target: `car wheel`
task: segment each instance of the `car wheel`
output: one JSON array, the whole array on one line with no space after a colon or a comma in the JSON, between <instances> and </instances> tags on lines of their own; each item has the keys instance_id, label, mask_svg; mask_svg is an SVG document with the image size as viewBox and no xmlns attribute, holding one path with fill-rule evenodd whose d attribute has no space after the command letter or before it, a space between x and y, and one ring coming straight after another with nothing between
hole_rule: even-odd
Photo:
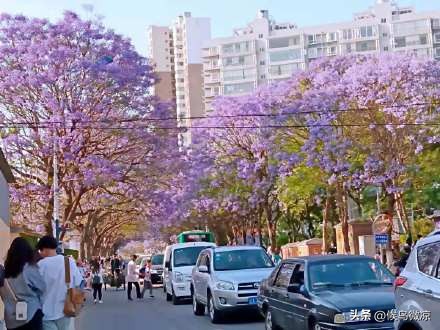
<instances>
[{"instance_id":1,"label":"car wheel","mask_svg":"<svg viewBox=\"0 0 440 330\"><path fill-rule=\"evenodd\" d=\"M273 330L277 329L276 324L274 322L272 314L270 310L267 310L266 314L265 315L265 329L268 330Z\"/></svg>"},{"instance_id":2,"label":"car wheel","mask_svg":"<svg viewBox=\"0 0 440 330\"><path fill-rule=\"evenodd\" d=\"M172 295L168 293L167 288L166 290L166 286L164 286L164 291L166 294L166 301L171 301L172 299Z\"/></svg>"},{"instance_id":3,"label":"car wheel","mask_svg":"<svg viewBox=\"0 0 440 330\"><path fill-rule=\"evenodd\" d=\"M222 318L221 312L216 308L214 303L214 299L210 294L208 297L208 309L210 318L212 323L216 324L221 322Z\"/></svg>"},{"instance_id":4,"label":"car wheel","mask_svg":"<svg viewBox=\"0 0 440 330\"><path fill-rule=\"evenodd\" d=\"M175 294L173 290L172 291L172 301L173 305L178 305L179 303L179 299Z\"/></svg>"},{"instance_id":5,"label":"car wheel","mask_svg":"<svg viewBox=\"0 0 440 330\"><path fill-rule=\"evenodd\" d=\"M200 316L204 315L205 311L205 306L197 301L197 299L194 293L193 293L192 297L193 303L193 313L198 316Z\"/></svg>"},{"instance_id":6,"label":"car wheel","mask_svg":"<svg viewBox=\"0 0 440 330\"><path fill-rule=\"evenodd\" d=\"M322 329L320 325L315 321L313 320L314 321L310 322L310 330L320 330Z\"/></svg>"}]
</instances>

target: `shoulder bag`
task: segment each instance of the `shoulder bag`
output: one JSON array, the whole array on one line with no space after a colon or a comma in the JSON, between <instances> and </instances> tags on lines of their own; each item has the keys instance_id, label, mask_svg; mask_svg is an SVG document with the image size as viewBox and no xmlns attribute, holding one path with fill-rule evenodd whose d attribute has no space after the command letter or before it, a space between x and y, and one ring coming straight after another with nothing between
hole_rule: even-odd
<instances>
[{"instance_id":1,"label":"shoulder bag","mask_svg":"<svg viewBox=\"0 0 440 330\"><path fill-rule=\"evenodd\" d=\"M16 320L19 321L28 321L27 304L25 301L20 301L17 297L8 280L5 277L4 281L4 285L7 291L9 291L9 294L12 298L14 302Z\"/></svg>"},{"instance_id":2,"label":"shoulder bag","mask_svg":"<svg viewBox=\"0 0 440 330\"><path fill-rule=\"evenodd\" d=\"M65 281L67 288L67 292L65 301L64 306L64 314L68 317L74 317L78 316L82 308L85 301L85 294L83 290L79 288L71 288L70 285L71 281L70 262L69 257L64 257L65 273Z\"/></svg>"}]
</instances>

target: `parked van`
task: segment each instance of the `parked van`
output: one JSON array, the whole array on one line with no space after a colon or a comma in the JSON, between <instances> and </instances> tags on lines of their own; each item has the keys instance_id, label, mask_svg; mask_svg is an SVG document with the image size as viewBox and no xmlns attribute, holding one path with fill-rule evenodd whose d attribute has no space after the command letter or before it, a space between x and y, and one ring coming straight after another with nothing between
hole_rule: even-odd
<instances>
[{"instance_id":1,"label":"parked van","mask_svg":"<svg viewBox=\"0 0 440 330\"><path fill-rule=\"evenodd\" d=\"M164 271L163 275L164 279L164 289L167 301L171 301L176 305L181 298L191 298L191 288L192 270L196 263L200 252L209 247L214 247L215 243L205 242L190 242L188 243L180 243L171 245L167 247L164 253Z\"/></svg>"}]
</instances>

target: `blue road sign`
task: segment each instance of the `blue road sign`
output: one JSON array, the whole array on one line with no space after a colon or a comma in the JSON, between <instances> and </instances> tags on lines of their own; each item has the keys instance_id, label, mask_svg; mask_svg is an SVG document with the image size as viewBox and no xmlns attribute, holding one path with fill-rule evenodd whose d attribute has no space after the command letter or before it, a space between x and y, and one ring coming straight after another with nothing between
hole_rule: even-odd
<instances>
[{"instance_id":1,"label":"blue road sign","mask_svg":"<svg viewBox=\"0 0 440 330\"><path fill-rule=\"evenodd\" d=\"M388 242L388 235L386 234L376 234L375 237L375 241L376 245L386 245Z\"/></svg>"}]
</instances>

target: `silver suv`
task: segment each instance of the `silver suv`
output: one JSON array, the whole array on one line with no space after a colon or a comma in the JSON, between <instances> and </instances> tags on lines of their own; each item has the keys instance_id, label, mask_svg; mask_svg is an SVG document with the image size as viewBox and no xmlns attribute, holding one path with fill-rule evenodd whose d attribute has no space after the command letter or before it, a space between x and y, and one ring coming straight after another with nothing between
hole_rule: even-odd
<instances>
[{"instance_id":1,"label":"silver suv","mask_svg":"<svg viewBox=\"0 0 440 330\"><path fill-rule=\"evenodd\" d=\"M253 309L258 310L257 303L257 298L260 282L268 277L272 272L274 265L267 253L261 247L251 246L235 246L233 247L214 247L203 250L200 254L196 265L193 270L192 275L191 291L193 302L193 310L195 315L205 315L205 305L208 309L210 318L213 323L218 323L222 321L225 312L240 309Z\"/></svg>"},{"instance_id":2,"label":"silver suv","mask_svg":"<svg viewBox=\"0 0 440 330\"><path fill-rule=\"evenodd\" d=\"M440 231L436 231L426 238L419 240L409 257L405 268L395 282L395 293L397 314L398 316L395 322L395 330L438 330L440 325Z\"/></svg>"}]
</instances>

